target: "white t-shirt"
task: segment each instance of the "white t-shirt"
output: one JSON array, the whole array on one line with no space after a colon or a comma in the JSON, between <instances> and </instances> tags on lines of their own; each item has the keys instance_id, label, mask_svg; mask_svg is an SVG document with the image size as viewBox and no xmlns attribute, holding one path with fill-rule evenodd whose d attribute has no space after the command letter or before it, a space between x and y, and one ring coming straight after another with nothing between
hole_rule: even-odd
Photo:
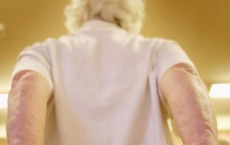
<instances>
[{"instance_id":1,"label":"white t-shirt","mask_svg":"<svg viewBox=\"0 0 230 145\"><path fill-rule=\"evenodd\" d=\"M145 38L139 35L133 35L114 25L109 23L97 20L93 20L88 22L76 32L56 39L48 39L42 43L38 43L25 49L20 55L14 70L13 75L22 70L32 70L40 73L46 78L53 89L53 95L50 99L47 115L47 123L45 133L45 145L167 145L172 144L167 125L166 116L162 114L163 110L161 104L160 93L158 89L158 83L161 77L167 69L178 63L185 63L194 66L185 53L177 43L173 41L159 38Z\"/></svg>"}]
</instances>

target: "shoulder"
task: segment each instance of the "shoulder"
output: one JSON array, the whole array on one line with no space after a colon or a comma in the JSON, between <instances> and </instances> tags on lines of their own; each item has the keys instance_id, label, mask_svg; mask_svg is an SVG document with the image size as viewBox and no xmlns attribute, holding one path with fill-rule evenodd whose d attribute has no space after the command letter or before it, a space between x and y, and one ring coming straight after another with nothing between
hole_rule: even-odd
<instances>
[{"instance_id":1,"label":"shoulder","mask_svg":"<svg viewBox=\"0 0 230 145\"><path fill-rule=\"evenodd\" d=\"M36 42L25 47L24 48L22 52L27 51L45 52L48 51L56 49L56 50L60 48L60 49L65 48L67 48L73 44L77 43L79 45L83 43L86 43L87 36L82 33L78 33L79 32L75 33L67 34L54 38L56 37L48 37L45 39L41 41Z\"/></svg>"},{"instance_id":2,"label":"shoulder","mask_svg":"<svg viewBox=\"0 0 230 145\"><path fill-rule=\"evenodd\" d=\"M156 54L160 53L160 54L162 53L173 52L182 51L183 53L183 48L181 46L177 41L170 39L158 37L147 37L139 36L137 37L142 46L150 48L154 51L152 52Z\"/></svg>"},{"instance_id":3,"label":"shoulder","mask_svg":"<svg viewBox=\"0 0 230 145\"><path fill-rule=\"evenodd\" d=\"M175 46L179 46L179 43L178 42L174 40L161 37L147 37L140 35L136 35L138 36L134 36L135 38L140 40L141 42L151 44L155 47L164 47Z\"/></svg>"}]
</instances>

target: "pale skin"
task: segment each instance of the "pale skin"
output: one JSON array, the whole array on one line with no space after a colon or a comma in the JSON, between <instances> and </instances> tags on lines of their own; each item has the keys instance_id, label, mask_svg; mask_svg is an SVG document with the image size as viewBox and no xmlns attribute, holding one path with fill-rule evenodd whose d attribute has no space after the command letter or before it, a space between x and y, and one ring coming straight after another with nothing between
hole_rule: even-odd
<instances>
[{"instance_id":1,"label":"pale skin","mask_svg":"<svg viewBox=\"0 0 230 145\"><path fill-rule=\"evenodd\" d=\"M46 112L48 99L51 94L51 89L48 84L46 80L43 76L38 73L30 71L22 71L15 75L10 93L9 94L9 99L8 104L9 102L8 118L7 125L8 145L43 145L44 131Z\"/></svg>"},{"instance_id":2,"label":"pale skin","mask_svg":"<svg viewBox=\"0 0 230 145\"><path fill-rule=\"evenodd\" d=\"M160 89L169 108L184 145L217 145L217 133L214 115L212 111L207 91L203 83L190 67L184 64L179 64L167 70L160 81ZM52 91L44 77L38 73L30 71L22 71L15 75L9 99L9 110L7 126L8 140L9 145L43 145L43 138L47 103Z\"/></svg>"},{"instance_id":3,"label":"pale skin","mask_svg":"<svg viewBox=\"0 0 230 145\"><path fill-rule=\"evenodd\" d=\"M210 101L210 99L206 87L202 81L192 68L185 64L179 64L167 70L160 82L160 88L163 95L166 101L175 124L184 145L217 145L217 132L215 115L214 115Z\"/></svg>"}]
</instances>

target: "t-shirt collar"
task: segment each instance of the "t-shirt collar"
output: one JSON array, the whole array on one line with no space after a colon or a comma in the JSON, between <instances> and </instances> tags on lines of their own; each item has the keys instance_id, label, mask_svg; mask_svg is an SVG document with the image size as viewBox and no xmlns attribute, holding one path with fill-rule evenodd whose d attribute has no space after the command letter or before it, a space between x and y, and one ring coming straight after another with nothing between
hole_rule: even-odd
<instances>
[{"instance_id":1,"label":"t-shirt collar","mask_svg":"<svg viewBox=\"0 0 230 145\"><path fill-rule=\"evenodd\" d=\"M80 30L92 30L101 29L99 30L104 29L119 29L121 28L116 25L112 23L109 23L109 22L97 19L92 19L94 20L90 20L84 23L82 27L81 26Z\"/></svg>"}]
</instances>

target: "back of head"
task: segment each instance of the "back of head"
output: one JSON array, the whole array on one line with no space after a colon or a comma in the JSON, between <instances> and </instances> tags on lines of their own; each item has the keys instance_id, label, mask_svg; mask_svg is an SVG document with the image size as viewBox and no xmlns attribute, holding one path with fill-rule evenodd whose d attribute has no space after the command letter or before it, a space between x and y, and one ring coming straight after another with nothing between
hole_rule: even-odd
<instances>
[{"instance_id":1,"label":"back of head","mask_svg":"<svg viewBox=\"0 0 230 145\"><path fill-rule=\"evenodd\" d=\"M141 29L143 21L144 15L144 0L72 0L70 4L66 6L65 13L66 17L66 21L65 24L68 30L71 32L75 31L85 23L86 21L94 19L98 19L112 23L130 32L134 33L138 33Z\"/></svg>"}]
</instances>

